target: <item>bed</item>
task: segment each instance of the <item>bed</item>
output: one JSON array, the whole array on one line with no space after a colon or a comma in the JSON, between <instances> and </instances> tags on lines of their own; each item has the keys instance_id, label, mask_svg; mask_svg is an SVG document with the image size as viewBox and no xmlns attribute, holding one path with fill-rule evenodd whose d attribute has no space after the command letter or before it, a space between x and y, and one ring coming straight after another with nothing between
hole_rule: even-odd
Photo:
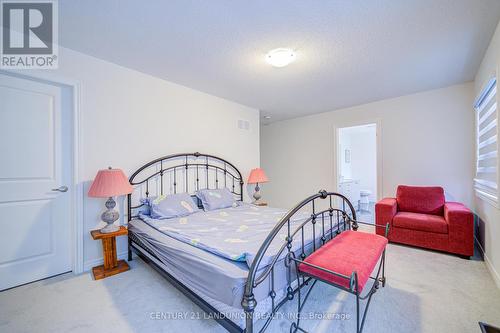
<instances>
[{"instance_id":1,"label":"bed","mask_svg":"<svg viewBox=\"0 0 500 333\"><path fill-rule=\"evenodd\" d=\"M350 202L340 194L323 191L304 200L289 211L275 208L256 206L243 202L244 183L241 173L233 164L216 156L198 153L188 153L165 156L147 163L131 175L130 182L135 189L128 197L129 261L133 251L155 269L211 317L218 322L230 332L245 332L249 333L265 331L274 315L285 302L293 300L295 296L309 282L308 278L300 277L290 258L304 258L345 230L358 226L349 222L356 221L355 211ZM239 204L227 208L206 212L200 210L186 217L165 220L148 217L143 198L176 193L190 193L201 208L201 201L194 195L198 190L228 188Z\"/></svg>"}]
</instances>

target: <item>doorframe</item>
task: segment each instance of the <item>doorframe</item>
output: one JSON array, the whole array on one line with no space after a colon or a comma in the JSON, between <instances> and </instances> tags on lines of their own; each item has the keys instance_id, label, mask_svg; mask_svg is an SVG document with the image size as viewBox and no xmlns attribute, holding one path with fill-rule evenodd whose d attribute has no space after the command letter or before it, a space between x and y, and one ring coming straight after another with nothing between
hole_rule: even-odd
<instances>
[{"instance_id":1,"label":"doorframe","mask_svg":"<svg viewBox=\"0 0 500 333\"><path fill-rule=\"evenodd\" d=\"M72 92L72 164L71 203L71 213L72 247L72 273L77 274L83 273L84 267L84 254L83 250L84 236L84 226L83 228L84 215L83 202L84 198L83 183L81 180L81 171L83 168L82 147L81 149L82 136L80 102L81 92L81 85L80 81L45 72L36 72L30 71L29 74L21 70L7 70L1 69L0 73L11 77L37 81L44 83L67 86Z\"/></svg>"},{"instance_id":2,"label":"doorframe","mask_svg":"<svg viewBox=\"0 0 500 333\"><path fill-rule=\"evenodd\" d=\"M339 135L339 131L341 128L352 127L374 124L376 125L376 160L377 186L376 201L383 199L383 174L382 170L383 165L382 142L382 122L380 118L370 120L348 121L337 123L333 126L333 144L333 152L334 156L333 171L333 185L336 191L338 191L338 179L340 166L340 162L338 158Z\"/></svg>"}]
</instances>

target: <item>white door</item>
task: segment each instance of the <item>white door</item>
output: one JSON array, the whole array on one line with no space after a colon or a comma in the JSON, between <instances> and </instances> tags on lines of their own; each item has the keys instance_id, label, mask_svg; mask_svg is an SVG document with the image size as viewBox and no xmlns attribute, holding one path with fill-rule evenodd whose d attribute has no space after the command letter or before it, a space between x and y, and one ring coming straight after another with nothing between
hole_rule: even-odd
<instances>
[{"instance_id":1,"label":"white door","mask_svg":"<svg viewBox=\"0 0 500 333\"><path fill-rule=\"evenodd\" d=\"M68 109L62 110L67 103L63 101L63 88L47 83L0 74L0 247L0 290L66 272L71 270L71 187L71 117ZM66 192L64 186L69 187Z\"/></svg>"}]
</instances>

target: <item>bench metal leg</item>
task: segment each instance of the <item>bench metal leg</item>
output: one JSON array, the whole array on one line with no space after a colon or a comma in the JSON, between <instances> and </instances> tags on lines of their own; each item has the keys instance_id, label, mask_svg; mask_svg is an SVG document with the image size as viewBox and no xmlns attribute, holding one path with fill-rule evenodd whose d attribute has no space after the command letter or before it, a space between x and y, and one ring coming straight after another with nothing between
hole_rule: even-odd
<instances>
[{"instance_id":1,"label":"bench metal leg","mask_svg":"<svg viewBox=\"0 0 500 333\"><path fill-rule=\"evenodd\" d=\"M382 263L382 278L380 280L382 283L382 287L385 287L386 278L385 275L385 254L386 250L384 250L382 256L382 260L381 265Z\"/></svg>"},{"instance_id":2,"label":"bench metal leg","mask_svg":"<svg viewBox=\"0 0 500 333\"><path fill-rule=\"evenodd\" d=\"M360 321L359 314L360 310L359 299L359 295L360 294L356 293L356 324L357 330L355 331L359 333L361 332L360 327Z\"/></svg>"},{"instance_id":3,"label":"bench metal leg","mask_svg":"<svg viewBox=\"0 0 500 333\"><path fill-rule=\"evenodd\" d=\"M367 299L365 308L361 320L361 325L358 324L358 333L361 333L363 329L366 317L371 300L373 295L379 288L380 281L384 287L385 283L385 274L384 270L385 264L385 248L382 254L381 261L378 267L376 276L373 278L374 282L370 290L366 295L362 297L357 294L357 298L362 300ZM359 324L359 305L357 309L357 314L358 322ZM380 279L380 274L382 271L382 276Z\"/></svg>"},{"instance_id":4,"label":"bench metal leg","mask_svg":"<svg viewBox=\"0 0 500 333\"><path fill-rule=\"evenodd\" d=\"M301 294L300 279L300 275L297 261L293 261L295 266L296 276L299 286L297 292L297 317L296 322L293 322L290 327L290 333L295 333L299 331L306 333L308 332L300 327L301 312L311 292L316 284L318 280L314 279L311 285L305 294L305 295L302 301ZM307 286L307 281L305 281L305 277L303 277L303 286Z\"/></svg>"}]
</instances>

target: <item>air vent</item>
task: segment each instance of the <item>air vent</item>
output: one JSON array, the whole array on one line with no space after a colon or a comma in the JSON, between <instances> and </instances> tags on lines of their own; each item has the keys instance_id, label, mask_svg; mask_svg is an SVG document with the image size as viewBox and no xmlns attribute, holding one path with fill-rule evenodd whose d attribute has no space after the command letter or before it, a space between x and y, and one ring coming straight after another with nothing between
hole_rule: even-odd
<instances>
[{"instance_id":1,"label":"air vent","mask_svg":"<svg viewBox=\"0 0 500 333\"><path fill-rule=\"evenodd\" d=\"M250 128L250 124L248 120L240 120L242 119L238 120L238 128L242 130L249 130Z\"/></svg>"}]
</instances>

